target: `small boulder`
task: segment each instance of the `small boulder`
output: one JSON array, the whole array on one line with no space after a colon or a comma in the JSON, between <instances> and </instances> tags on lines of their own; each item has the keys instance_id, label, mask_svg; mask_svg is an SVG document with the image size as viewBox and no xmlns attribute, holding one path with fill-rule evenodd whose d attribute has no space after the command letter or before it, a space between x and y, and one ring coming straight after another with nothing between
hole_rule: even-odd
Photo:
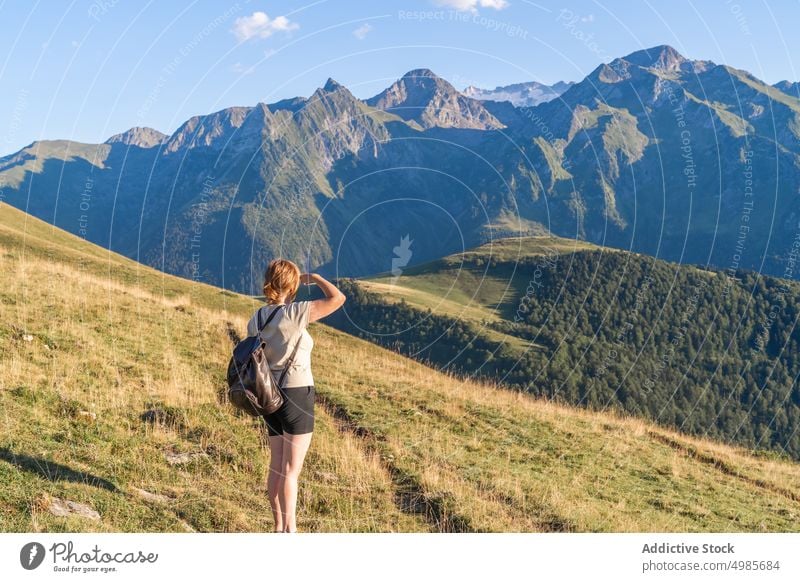
<instances>
[{"instance_id":1,"label":"small boulder","mask_svg":"<svg viewBox=\"0 0 800 582\"><path fill-rule=\"evenodd\" d=\"M51 497L47 506L47 510L54 515L64 517L72 515L77 515L94 520L100 520L100 514L88 505L68 500L61 499L56 497Z\"/></svg>"},{"instance_id":2,"label":"small boulder","mask_svg":"<svg viewBox=\"0 0 800 582\"><path fill-rule=\"evenodd\" d=\"M169 497L159 494L154 493L141 489L132 486L132 491L143 499L147 501L158 503L167 503L172 500Z\"/></svg>"},{"instance_id":3,"label":"small boulder","mask_svg":"<svg viewBox=\"0 0 800 582\"><path fill-rule=\"evenodd\" d=\"M182 453L166 452L165 457L168 463L172 465L182 465L187 464L197 459L209 456L204 452L186 452Z\"/></svg>"}]
</instances>

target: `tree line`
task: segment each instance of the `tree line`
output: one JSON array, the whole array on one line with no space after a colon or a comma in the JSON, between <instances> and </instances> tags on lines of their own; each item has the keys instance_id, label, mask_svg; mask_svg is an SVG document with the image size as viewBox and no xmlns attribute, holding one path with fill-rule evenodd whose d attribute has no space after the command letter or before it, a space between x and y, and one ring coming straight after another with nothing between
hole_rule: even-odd
<instances>
[{"instance_id":1,"label":"tree line","mask_svg":"<svg viewBox=\"0 0 800 582\"><path fill-rule=\"evenodd\" d=\"M511 263L490 259L489 273L513 273L516 282L535 281L536 285L516 285L522 291L499 322L461 320L385 299L362 288L354 279L339 282L348 297L347 309L331 322L334 326L432 365L461 374L493 379L508 387L558 401L599 410L611 408L688 432L748 447L775 451L800 460L800 351L800 332L795 324L798 316L798 285L789 281L738 270L733 277L723 271L676 265L623 252L584 251L566 255L542 268L533 256ZM525 348L495 339L489 328L523 340ZM461 267L481 272L488 268L483 258L475 257Z\"/></svg>"}]
</instances>

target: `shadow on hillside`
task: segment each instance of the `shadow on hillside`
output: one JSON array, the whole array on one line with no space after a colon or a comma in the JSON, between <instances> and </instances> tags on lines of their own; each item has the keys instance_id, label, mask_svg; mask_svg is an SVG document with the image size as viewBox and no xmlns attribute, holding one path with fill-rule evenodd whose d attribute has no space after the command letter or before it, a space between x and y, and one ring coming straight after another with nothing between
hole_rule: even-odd
<instances>
[{"instance_id":1,"label":"shadow on hillside","mask_svg":"<svg viewBox=\"0 0 800 582\"><path fill-rule=\"evenodd\" d=\"M20 469L39 476L50 481L66 481L87 484L114 492L118 491L117 487L109 481L91 474L75 470L58 463L22 454L16 454L6 447L0 447L0 460L5 461Z\"/></svg>"}]
</instances>

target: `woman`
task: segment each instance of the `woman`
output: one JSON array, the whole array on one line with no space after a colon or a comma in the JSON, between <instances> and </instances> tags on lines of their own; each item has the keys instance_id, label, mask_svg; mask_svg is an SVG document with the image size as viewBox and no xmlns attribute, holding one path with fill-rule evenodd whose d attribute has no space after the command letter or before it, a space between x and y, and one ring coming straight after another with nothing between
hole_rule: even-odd
<instances>
[{"instance_id":1,"label":"woman","mask_svg":"<svg viewBox=\"0 0 800 582\"><path fill-rule=\"evenodd\" d=\"M307 330L308 324L323 318L339 309L347 299L335 286L318 274L301 274L296 264L288 260L277 259L270 262L266 271L263 289L267 307L262 307L264 322L274 309L281 309L261 333L267 344L266 356L277 379L295 351L294 358L285 376L281 390L284 396L284 404L275 412L265 417L268 430L271 456L267 489L277 532L295 532L298 479L311 440L314 423L314 386L310 359L313 341ZM326 298L311 301L293 301L301 283L307 285L317 284ZM257 335L257 312L248 323L248 336Z\"/></svg>"}]
</instances>

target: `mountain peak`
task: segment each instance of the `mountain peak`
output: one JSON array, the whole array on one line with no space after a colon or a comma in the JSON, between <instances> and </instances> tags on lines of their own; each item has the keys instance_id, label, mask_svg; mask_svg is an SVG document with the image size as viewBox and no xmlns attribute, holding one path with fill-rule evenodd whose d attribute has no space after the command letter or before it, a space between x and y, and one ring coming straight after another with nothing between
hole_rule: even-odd
<instances>
[{"instance_id":1,"label":"mountain peak","mask_svg":"<svg viewBox=\"0 0 800 582\"><path fill-rule=\"evenodd\" d=\"M499 102L506 101L517 107L530 107L553 100L565 92L573 83L560 81L551 86L534 81L499 86L492 90L479 88L474 86L466 87L462 93L468 97L482 101L494 101Z\"/></svg>"},{"instance_id":2,"label":"mountain peak","mask_svg":"<svg viewBox=\"0 0 800 582\"><path fill-rule=\"evenodd\" d=\"M793 82L786 80L784 80L774 84L773 87L781 91L786 94L796 98L800 95L800 82Z\"/></svg>"},{"instance_id":3,"label":"mountain peak","mask_svg":"<svg viewBox=\"0 0 800 582\"><path fill-rule=\"evenodd\" d=\"M340 90L345 87L339 83L332 78L328 78L325 84L322 88L324 92L335 92Z\"/></svg>"},{"instance_id":4,"label":"mountain peak","mask_svg":"<svg viewBox=\"0 0 800 582\"><path fill-rule=\"evenodd\" d=\"M417 122L422 128L443 127L478 129L496 129L503 125L477 101L463 95L448 82L436 75L429 69L421 68L410 71L384 91L365 102L372 107L388 111L404 119Z\"/></svg>"},{"instance_id":5,"label":"mountain peak","mask_svg":"<svg viewBox=\"0 0 800 582\"><path fill-rule=\"evenodd\" d=\"M418 68L410 71L403 75L402 79L414 79L423 78L442 79L439 77L429 69L425 68Z\"/></svg>"},{"instance_id":6,"label":"mountain peak","mask_svg":"<svg viewBox=\"0 0 800 582\"><path fill-rule=\"evenodd\" d=\"M309 100L313 102L319 101L330 102L335 102L341 104L348 103L356 100L347 87L341 84L332 78L328 78L325 84L321 87L317 89Z\"/></svg>"},{"instance_id":7,"label":"mountain peak","mask_svg":"<svg viewBox=\"0 0 800 582\"><path fill-rule=\"evenodd\" d=\"M109 144L120 143L126 145L130 145L145 148L153 147L167 140L168 136L152 128L146 127L140 127L136 126L126 131L112 136L104 143Z\"/></svg>"},{"instance_id":8,"label":"mountain peak","mask_svg":"<svg viewBox=\"0 0 800 582\"><path fill-rule=\"evenodd\" d=\"M677 50L668 45L661 45L647 49L643 49L630 54L622 59L628 62L643 67L670 71L679 69L681 65L688 61Z\"/></svg>"}]
</instances>

